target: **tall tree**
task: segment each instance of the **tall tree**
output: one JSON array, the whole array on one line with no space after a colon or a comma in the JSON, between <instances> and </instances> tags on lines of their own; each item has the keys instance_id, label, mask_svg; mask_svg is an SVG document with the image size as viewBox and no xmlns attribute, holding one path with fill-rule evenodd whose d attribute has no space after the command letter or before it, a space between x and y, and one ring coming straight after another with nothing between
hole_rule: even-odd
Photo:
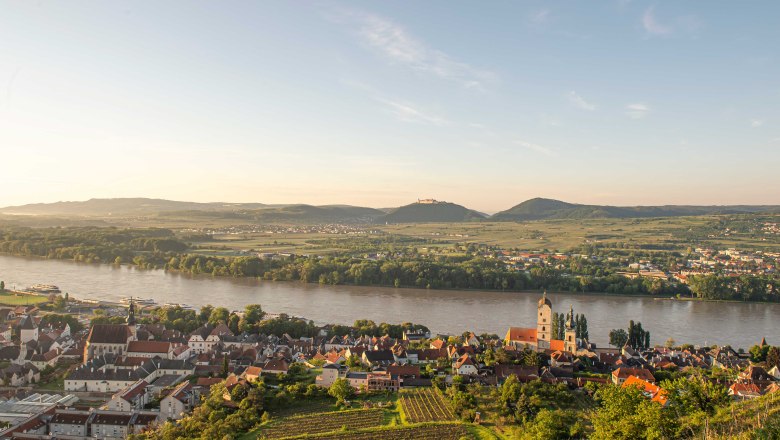
<instances>
[{"instance_id":1,"label":"tall tree","mask_svg":"<svg viewBox=\"0 0 780 440\"><path fill-rule=\"evenodd\" d=\"M771 369L772 367L776 367L780 368L780 347L774 346L769 349L767 353L766 360L767 368Z\"/></svg>"},{"instance_id":2,"label":"tall tree","mask_svg":"<svg viewBox=\"0 0 780 440\"><path fill-rule=\"evenodd\" d=\"M583 314L581 317L581 322L578 327L581 327L581 339L588 340L589 340L589 335L587 317Z\"/></svg>"},{"instance_id":3,"label":"tall tree","mask_svg":"<svg viewBox=\"0 0 780 440\"><path fill-rule=\"evenodd\" d=\"M625 329L612 329L609 334L609 340L610 345L614 346L619 348L624 346L628 339L628 335Z\"/></svg>"}]
</instances>

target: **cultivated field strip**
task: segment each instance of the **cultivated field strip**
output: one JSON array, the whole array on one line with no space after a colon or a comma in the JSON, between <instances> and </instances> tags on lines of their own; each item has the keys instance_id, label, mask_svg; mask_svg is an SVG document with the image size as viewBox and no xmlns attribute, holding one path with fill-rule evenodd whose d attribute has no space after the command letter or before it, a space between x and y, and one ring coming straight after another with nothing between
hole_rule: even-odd
<instances>
[{"instance_id":1,"label":"cultivated field strip","mask_svg":"<svg viewBox=\"0 0 780 440\"><path fill-rule=\"evenodd\" d=\"M344 432L306 437L318 440L459 440L463 438L473 438L466 428L462 424L454 423L442 423L436 424L422 425L407 427L368 430L364 432Z\"/></svg>"},{"instance_id":2,"label":"cultivated field strip","mask_svg":"<svg viewBox=\"0 0 780 440\"><path fill-rule=\"evenodd\" d=\"M271 423L268 427L259 430L257 439L279 439L299 436L334 432L342 429L355 430L381 426L383 422L384 412L380 409L368 409L364 410L357 410L321 413L290 417Z\"/></svg>"},{"instance_id":3,"label":"cultivated field strip","mask_svg":"<svg viewBox=\"0 0 780 440\"><path fill-rule=\"evenodd\" d=\"M450 407L438 391L430 388L413 390L400 392L400 399L406 418L409 423L439 422L456 420Z\"/></svg>"}]
</instances>

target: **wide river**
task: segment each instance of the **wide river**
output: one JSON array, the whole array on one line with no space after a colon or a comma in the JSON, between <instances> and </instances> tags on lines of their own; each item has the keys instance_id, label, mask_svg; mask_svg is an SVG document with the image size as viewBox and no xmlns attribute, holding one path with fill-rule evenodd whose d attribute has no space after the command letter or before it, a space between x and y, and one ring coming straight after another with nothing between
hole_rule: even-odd
<instances>
[{"instance_id":1,"label":"wide river","mask_svg":"<svg viewBox=\"0 0 780 440\"><path fill-rule=\"evenodd\" d=\"M324 286L291 282L276 282L167 273L161 270L139 270L132 267L77 263L68 261L23 258L0 255L0 278L9 287L23 288L37 283L55 284L76 298L116 301L125 296L152 298L159 303L182 303L198 306L210 304L236 310L253 303L261 304L266 311L304 317L320 324L333 323L350 324L360 318L392 323L411 322L425 324L434 332L459 334L466 330L504 335L509 326L535 327L536 305L541 294L486 291L456 291L350 286ZM639 321L650 331L653 343L660 344L672 337L679 343L706 344L729 344L747 349L765 336L770 344L780 344L780 304L689 302L637 297L550 293L554 311L567 312L571 304L576 312L587 315L591 340L601 346L607 344L609 329L626 327L629 320Z\"/></svg>"}]
</instances>

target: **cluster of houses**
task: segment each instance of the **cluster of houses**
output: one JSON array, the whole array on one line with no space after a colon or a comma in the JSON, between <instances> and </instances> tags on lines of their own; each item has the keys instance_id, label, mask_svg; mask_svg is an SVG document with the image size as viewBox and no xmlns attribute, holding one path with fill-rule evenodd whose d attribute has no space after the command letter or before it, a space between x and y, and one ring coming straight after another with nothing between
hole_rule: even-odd
<instances>
[{"instance_id":1,"label":"cluster of houses","mask_svg":"<svg viewBox=\"0 0 780 440\"><path fill-rule=\"evenodd\" d=\"M76 340L72 336L70 326L66 323L58 324L41 325L42 317L38 315L39 309L34 306L0 307L0 385L6 386L21 387L37 383L41 380L41 371L54 366L62 359L76 359L80 358Z\"/></svg>"},{"instance_id":2,"label":"cluster of houses","mask_svg":"<svg viewBox=\"0 0 780 440\"><path fill-rule=\"evenodd\" d=\"M316 377L316 384L327 387L340 378L346 378L353 387L370 391L393 390L404 387L431 385L430 373L441 376L446 382L459 375L469 382L476 382L485 385L497 385L513 374L522 382L539 380L549 383L564 383L572 387L581 387L590 382L640 387L646 396L662 404L667 404L666 391L660 388L655 376L661 371L678 371L718 368L742 372L735 378L721 380L735 399L749 399L780 390L780 371L777 366L767 370L750 362L749 355L735 351L730 347L677 349L661 347L637 350L627 346L620 348L598 348L587 341L576 338L576 322L569 318L565 324L564 340L551 338L552 302L544 295L537 304L537 328L510 327L503 340L482 340L471 332L460 344L448 344L444 338L429 339L428 335L405 333L402 339L356 337L334 337L321 345L325 352L319 352L310 359L324 362L322 373ZM353 371L347 365L349 359L359 359L360 371ZM537 365L529 365L525 360L529 353L535 353ZM428 346L413 343L418 340L425 340ZM498 350L502 353L501 360L494 355ZM568 316L575 316L571 308Z\"/></svg>"},{"instance_id":3,"label":"cluster of houses","mask_svg":"<svg viewBox=\"0 0 780 440\"><path fill-rule=\"evenodd\" d=\"M317 336L296 338L287 335L235 334L224 324L205 325L188 334L156 324L137 324L131 303L125 324L93 325L84 337L71 345L64 344L70 338L69 329L42 329L33 314L21 314L7 319L20 335L18 350L30 349L39 354L48 352L54 343L60 359L72 352L81 362L65 376L64 387L69 393L105 396L107 402L99 408L73 408L66 402L45 406L0 433L0 438L120 438L166 420L176 420L190 412L211 387L225 378L228 390L241 383L258 380L265 375L286 375L296 363L304 368L322 367L314 382L321 387L329 387L338 379L345 379L358 391L396 391L402 388L431 386L436 378L449 383L458 375L466 381L494 387L513 375L523 382L538 380L581 387L590 382L640 387L649 398L666 405L666 393L655 379L659 371L694 369L726 368L742 372L726 384L734 399L748 399L780 390L780 372L777 367L766 369L750 364L749 357L728 347L675 349L658 347L638 351L628 346L620 348L600 348L577 337L576 320L568 319L564 324L564 339L555 339L552 326L553 304L545 294L537 303L535 328L510 327L503 339L492 337L484 339L470 332L458 341L419 330L405 330L399 339L388 336L329 335L330 326L323 327ZM28 356L16 353L15 364L37 369ZM536 361L527 362L531 353Z\"/></svg>"}]
</instances>

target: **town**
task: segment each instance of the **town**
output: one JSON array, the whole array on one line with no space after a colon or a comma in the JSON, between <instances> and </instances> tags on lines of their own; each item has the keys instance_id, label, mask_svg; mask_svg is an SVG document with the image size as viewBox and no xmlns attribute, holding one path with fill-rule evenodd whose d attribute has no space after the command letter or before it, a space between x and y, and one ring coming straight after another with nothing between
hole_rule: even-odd
<instances>
[{"instance_id":1,"label":"town","mask_svg":"<svg viewBox=\"0 0 780 440\"><path fill-rule=\"evenodd\" d=\"M358 320L353 326L320 325L283 315L266 315L257 304L236 312L208 306L196 311L174 306L137 305L132 298L125 307L88 304L57 295L54 303L0 308L2 325L0 357L3 385L0 420L4 425L0 438L30 439L127 438L157 438L164 435L198 436L191 431L194 408L215 412L214 405L247 419L241 427L250 438L283 438L304 434L329 435L322 438L368 438L380 428L384 438L458 438L469 435L510 436L520 425L524 431L565 428L541 418L551 410L565 419L573 414L566 401L579 402L595 412L590 426L579 424L572 437L605 432L595 397L613 388L631 391L660 410L681 411L691 383L708 403L696 410L715 420L719 409L763 399L775 405L780 397L780 349L759 334L753 347L693 346L669 340L662 346L650 346L648 331L638 322L610 333L610 346L598 347L589 341L587 318L570 307L555 305L543 292L535 310L516 311L536 315L536 328L508 327L504 336L483 334L433 335L423 324L390 325ZM327 414L344 418L338 425L305 422L317 412L306 408L312 405ZM303 407L296 426L274 417L274 411L288 411ZM239 429L220 419L203 438ZM393 429L384 426L382 414L404 415ZM266 391L254 408L241 404L259 389ZM323 410L333 400L337 409ZM345 425L351 434L337 434ZM488 403L492 394L504 397Z\"/></svg>"}]
</instances>

